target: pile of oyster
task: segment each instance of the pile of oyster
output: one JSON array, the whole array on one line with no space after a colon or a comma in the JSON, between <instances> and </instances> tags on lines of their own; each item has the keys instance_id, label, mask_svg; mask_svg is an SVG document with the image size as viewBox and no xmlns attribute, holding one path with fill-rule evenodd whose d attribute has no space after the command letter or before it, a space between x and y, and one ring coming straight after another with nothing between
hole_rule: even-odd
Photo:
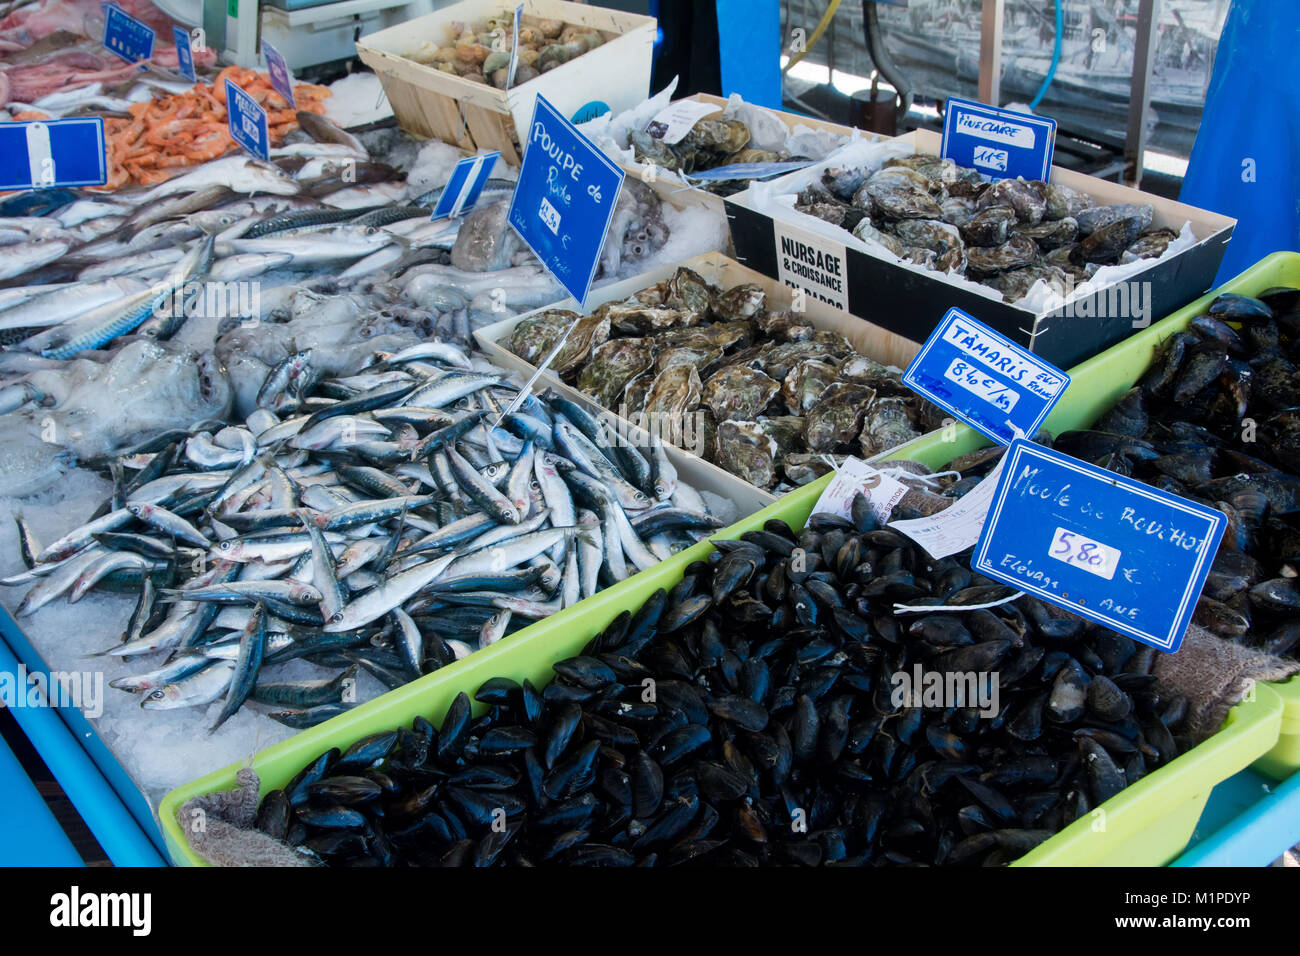
<instances>
[{"instance_id":1,"label":"pile of oyster","mask_svg":"<svg viewBox=\"0 0 1300 956\"><path fill-rule=\"evenodd\" d=\"M552 363L551 370L601 406L761 488L781 492L825 474L844 455L871 457L941 425L941 413L900 384L898 372L856 352L843 335L811 327L802 313L769 308L765 292L754 283L722 289L683 266L669 279L641 290L627 300L603 305L581 319ZM578 316L568 310L549 310L521 321L502 344L525 361L538 365Z\"/></svg>"},{"instance_id":2,"label":"pile of oyster","mask_svg":"<svg viewBox=\"0 0 1300 956\"><path fill-rule=\"evenodd\" d=\"M742 120L717 117L700 119L685 137L675 144L670 144L655 135L656 130L633 130L629 135L629 142L633 149L636 162L690 175L697 172L743 163L762 163L787 161L790 157L787 153L748 147L751 137L750 127ZM744 189L749 183L745 180L703 183L702 188L720 195L727 195Z\"/></svg>"},{"instance_id":3,"label":"pile of oyster","mask_svg":"<svg viewBox=\"0 0 1300 956\"><path fill-rule=\"evenodd\" d=\"M901 258L938 271L960 275L998 290L1009 303L1023 298L1039 278L1063 296L1101 267L1161 256L1178 234L1171 229L1152 226L1154 207L1148 204L1097 205L1091 197L1068 186L1016 179L985 183L977 171L927 153L887 160L877 172L850 168L831 168L798 195L794 208L848 230L857 238L876 241Z\"/></svg>"},{"instance_id":4,"label":"pile of oyster","mask_svg":"<svg viewBox=\"0 0 1300 956\"><path fill-rule=\"evenodd\" d=\"M499 89L506 89L513 41L513 18L504 13L472 26L458 21L448 26L446 43L442 46L427 40L407 58L469 80L492 85ZM595 28L566 24L560 20L525 15L521 19L515 86L528 81L603 44L605 39Z\"/></svg>"}]
</instances>

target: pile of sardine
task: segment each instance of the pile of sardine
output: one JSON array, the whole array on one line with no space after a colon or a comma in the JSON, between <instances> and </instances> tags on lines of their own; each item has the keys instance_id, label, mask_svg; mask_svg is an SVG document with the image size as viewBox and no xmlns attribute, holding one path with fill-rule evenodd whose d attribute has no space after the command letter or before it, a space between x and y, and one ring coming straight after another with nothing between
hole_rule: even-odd
<instances>
[{"instance_id":1,"label":"pile of sardine","mask_svg":"<svg viewBox=\"0 0 1300 956\"><path fill-rule=\"evenodd\" d=\"M1300 556L1300 309L1300 289L1275 288L1256 297L1222 294L1184 331L1169 337L1145 378L1089 430L1065 433L1057 439L1057 449L1222 511L1229 521L1192 620L1227 639L1240 640L1275 654L1293 653L1300 640L1300 590L1296 582Z\"/></svg>"},{"instance_id":2,"label":"pile of sardine","mask_svg":"<svg viewBox=\"0 0 1300 956\"><path fill-rule=\"evenodd\" d=\"M86 523L42 548L19 521L28 570L4 580L6 585L33 584L16 613L27 616L62 596L74 603L94 588L139 589L139 600L120 643L103 653L124 658L148 658L150 669L112 684L143 695L142 707L158 710L224 701L214 729L251 699L280 708L270 715L294 727L310 726L346 710L348 681L362 667L387 687L398 687L656 563L721 525L697 492L679 479L661 443L640 449L617 437L606 423L561 397L529 397L503 417L518 393L502 370L436 340L385 354L357 375L326 379L306 351L291 356L270 372L244 425L164 433L102 464L115 480L114 494ZM277 682L264 668L296 658L346 668L344 673L322 682Z\"/></svg>"},{"instance_id":3,"label":"pile of sardine","mask_svg":"<svg viewBox=\"0 0 1300 956\"><path fill-rule=\"evenodd\" d=\"M809 482L831 470L829 455L870 457L910 440L942 423L940 414L900 384L898 372L856 352L843 335L811 327L801 313L769 308L765 291L750 283L723 290L685 266L671 277L624 300L601 305L577 325L550 369L601 405L722 467L758 487L781 492ZM550 310L521 321L502 345L529 362L538 364L577 316L565 310Z\"/></svg>"},{"instance_id":4,"label":"pile of sardine","mask_svg":"<svg viewBox=\"0 0 1300 956\"><path fill-rule=\"evenodd\" d=\"M499 677L482 684L474 698L490 708L475 719L468 696L460 693L436 728L425 720L327 752L262 801L257 827L333 865L992 865L1012 861L1180 753L1187 743L1174 733L1187 710L1185 698L1162 699L1153 688L1154 650L973 575L961 556L934 561L903 535L879 526L860 494L848 520L816 514L801 533L774 519L687 568L682 582L615 620L578 655L554 664L555 679L542 690ZM986 471L997 457L983 452L979 461ZM908 504L896 517L920 513Z\"/></svg>"},{"instance_id":5,"label":"pile of sardine","mask_svg":"<svg viewBox=\"0 0 1300 956\"><path fill-rule=\"evenodd\" d=\"M1017 179L985 183L977 171L925 153L887 160L879 171L833 167L799 194L794 208L846 229L858 238L878 243L900 258L937 271L964 276L998 290L1009 303L1023 298L1040 278L1061 295L1093 275L1099 267L1161 256L1178 232L1153 225L1154 207L1148 204L1097 205L1091 196L1063 185Z\"/></svg>"}]
</instances>

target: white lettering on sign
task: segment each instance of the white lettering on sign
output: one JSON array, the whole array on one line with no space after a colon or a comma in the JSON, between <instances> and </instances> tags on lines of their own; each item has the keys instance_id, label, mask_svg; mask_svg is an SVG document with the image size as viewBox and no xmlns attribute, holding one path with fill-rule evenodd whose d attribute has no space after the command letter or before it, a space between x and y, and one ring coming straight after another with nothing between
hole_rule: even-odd
<instances>
[{"instance_id":1,"label":"white lettering on sign","mask_svg":"<svg viewBox=\"0 0 1300 956\"><path fill-rule=\"evenodd\" d=\"M778 221L775 225L775 233L778 280L792 289L802 289L808 296L843 310L848 310L846 280L846 250L844 245L808 233L790 234L783 231L782 226Z\"/></svg>"},{"instance_id":2,"label":"white lettering on sign","mask_svg":"<svg viewBox=\"0 0 1300 956\"><path fill-rule=\"evenodd\" d=\"M539 214L542 221L552 232L558 235L561 218L559 213L544 196L541 200Z\"/></svg>"},{"instance_id":3,"label":"white lettering on sign","mask_svg":"<svg viewBox=\"0 0 1300 956\"><path fill-rule=\"evenodd\" d=\"M1049 554L1053 558L1108 580L1113 578L1122 555L1120 551L1078 533L1058 527L1053 537Z\"/></svg>"},{"instance_id":4,"label":"white lettering on sign","mask_svg":"<svg viewBox=\"0 0 1300 956\"><path fill-rule=\"evenodd\" d=\"M1012 349L995 339L983 334L971 324L958 320L952 322L945 331L943 338L1008 380L1024 387L1044 398L1054 398L1066 386L1067 380Z\"/></svg>"},{"instance_id":5,"label":"white lettering on sign","mask_svg":"<svg viewBox=\"0 0 1300 956\"><path fill-rule=\"evenodd\" d=\"M986 146L977 146L973 153L973 164L978 167L989 169L999 172L1005 172L1009 162L1009 155L1008 151Z\"/></svg>"},{"instance_id":6,"label":"white lettering on sign","mask_svg":"<svg viewBox=\"0 0 1300 956\"><path fill-rule=\"evenodd\" d=\"M966 113L962 113L957 119L957 132L1021 148L1032 149L1035 144L1035 134L1032 128L1019 124L1007 122L993 118Z\"/></svg>"},{"instance_id":7,"label":"white lettering on sign","mask_svg":"<svg viewBox=\"0 0 1300 956\"><path fill-rule=\"evenodd\" d=\"M967 391L987 401L1003 412L1010 412L1019 400L1019 395L1012 389L977 369L968 362L961 359L954 359L945 373L945 378L957 384Z\"/></svg>"},{"instance_id":8,"label":"white lettering on sign","mask_svg":"<svg viewBox=\"0 0 1300 956\"><path fill-rule=\"evenodd\" d=\"M579 181L584 167L574 156L553 140L541 122L534 122L532 143L539 144L544 153L557 165L562 172L568 173L575 182Z\"/></svg>"}]
</instances>

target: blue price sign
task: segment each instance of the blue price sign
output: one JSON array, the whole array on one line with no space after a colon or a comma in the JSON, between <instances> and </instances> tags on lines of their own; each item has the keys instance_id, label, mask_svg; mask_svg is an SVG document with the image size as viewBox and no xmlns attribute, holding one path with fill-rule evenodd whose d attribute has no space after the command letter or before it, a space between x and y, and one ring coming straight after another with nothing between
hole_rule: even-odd
<instances>
[{"instance_id":1,"label":"blue price sign","mask_svg":"<svg viewBox=\"0 0 1300 956\"><path fill-rule=\"evenodd\" d=\"M248 152L258 158L266 161L269 157L269 138L267 116L266 112L256 100L228 78L226 84L228 121L229 132L234 140Z\"/></svg>"},{"instance_id":2,"label":"blue price sign","mask_svg":"<svg viewBox=\"0 0 1300 956\"><path fill-rule=\"evenodd\" d=\"M120 58L132 64L149 59L153 53L155 38L155 31L145 23L131 16L114 4L103 9L105 14L105 25L102 45Z\"/></svg>"},{"instance_id":3,"label":"blue price sign","mask_svg":"<svg viewBox=\"0 0 1300 956\"><path fill-rule=\"evenodd\" d=\"M538 94L524 149L519 178L512 200L508 218L511 225L552 274L574 298L583 304L594 278L624 173L543 98Z\"/></svg>"},{"instance_id":4,"label":"blue price sign","mask_svg":"<svg viewBox=\"0 0 1300 956\"><path fill-rule=\"evenodd\" d=\"M281 95L292 109L296 109L291 74L284 58L275 47L263 40L262 47L272 85L275 90Z\"/></svg>"},{"instance_id":5,"label":"blue price sign","mask_svg":"<svg viewBox=\"0 0 1300 956\"><path fill-rule=\"evenodd\" d=\"M180 26L173 25L173 38L178 58L178 71L192 83L197 81L193 58L190 35L187 30Z\"/></svg>"},{"instance_id":6,"label":"blue price sign","mask_svg":"<svg viewBox=\"0 0 1300 956\"><path fill-rule=\"evenodd\" d=\"M1057 123L1053 120L993 107L953 97L947 100L941 155L963 166L973 168L994 179L1022 177L1026 179L1046 181L1050 174Z\"/></svg>"},{"instance_id":7,"label":"blue price sign","mask_svg":"<svg viewBox=\"0 0 1300 956\"><path fill-rule=\"evenodd\" d=\"M1010 445L971 565L973 570L1169 653L1178 650L1227 523L1222 513L1021 439Z\"/></svg>"},{"instance_id":8,"label":"blue price sign","mask_svg":"<svg viewBox=\"0 0 1300 956\"><path fill-rule=\"evenodd\" d=\"M59 120L0 123L0 191L53 187L77 187L105 184L107 177L104 122L100 116Z\"/></svg>"},{"instance_id":9,"label":"blue price sign","mask_svg":"<svg viewBox=\"0 0 1300 956\"><path fill-rule=\"evenodd\" d=\"M465 158L458 162L439 199L431 218L436 219L461 216L471 210L476 204L483 188L489 178L499 156L498 150L478 156Z\"/></svg>"},{"instance_id":10,"label":"blue price sign","mask_svg":"<svg viewBox=\"0 0 1300 956\"><path fill-rule=\"evenodd\" d=\"M1032 437L1066 389L1071 377L956 308L950 309L904 373L901 382L957 416L987 436L1005 445L1021 435Z\"/></svg>"}]
</instances>

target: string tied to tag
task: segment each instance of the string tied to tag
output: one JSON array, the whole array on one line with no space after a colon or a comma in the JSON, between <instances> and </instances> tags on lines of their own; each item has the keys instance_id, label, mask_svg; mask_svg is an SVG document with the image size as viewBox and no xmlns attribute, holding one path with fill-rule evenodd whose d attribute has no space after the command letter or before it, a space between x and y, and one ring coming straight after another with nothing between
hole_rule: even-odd
<instances>
[{"instance_id":1,"label":"string tied to tag","mask_svg":"<svg viewBox=\"0 0 1300 956\"><path fill-rule=\"evenodd\" d=\"M1012 594L996 601L967 605L940 605L918 606L895 604L893 610L895 615L911 613L950 612L962 612L993 608L1016 600L1025 595L1025 592L1017 590Z\"/></svg>"}]
</instances>

